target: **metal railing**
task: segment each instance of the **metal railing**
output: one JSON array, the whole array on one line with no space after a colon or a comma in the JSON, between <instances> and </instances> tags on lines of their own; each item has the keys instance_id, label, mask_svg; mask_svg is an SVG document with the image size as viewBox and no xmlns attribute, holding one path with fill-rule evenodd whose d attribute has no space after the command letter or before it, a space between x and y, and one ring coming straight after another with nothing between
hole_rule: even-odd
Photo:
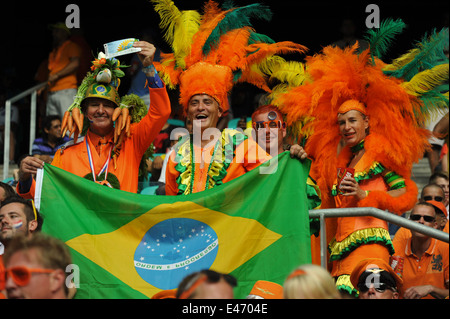
<instances>
[{"instance_id":1,"label":"metal railing","mask_svg":"<svg viewBox=\"0 0 450 319\"><path fill-rule=\"evenodd\" d=\"M327 248L326 231L325 218L345 217L368 216L372 216L411 230L419 232L433 238L435 238L444 242L449 243L449 234L445 232L435 229L393 214L373 207L358 207L354 208L346 208L324 209L310 210L309 213L310 218L320 218L320 248L321 266L327 269Z\"/></svg>"},{"instance_id":2,"label":"metal railing","mask_svg":"<svg viewBox=\"0 0 450 319\"><path fill-rule=\"evenodd\" d=\"M36 129L37 98L37 91L45 86L48 83L44 82L34 86L27 90L9 99L5 103L5 121L4 136L3 173L3 180L8 177L9 167L10 143L11 116L11 107L12 103L16 102L30 95L31 95L30 122L30 129L29 154L31 154L32 146L35 139Z\"/></svg>"}]
</instances>

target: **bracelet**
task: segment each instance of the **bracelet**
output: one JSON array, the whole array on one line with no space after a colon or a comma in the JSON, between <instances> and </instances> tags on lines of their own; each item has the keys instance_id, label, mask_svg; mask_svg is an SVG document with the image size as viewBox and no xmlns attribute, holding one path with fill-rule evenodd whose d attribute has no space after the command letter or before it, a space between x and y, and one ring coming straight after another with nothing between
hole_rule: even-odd
<instances>
[{"instance_id":1,"label":"bracelet","mask_svg":"<svg viewBox=\"0 0 450 319\"><path fill-rule=\"evenodd\" d=\"M142 68L142 72L144 72L147 76L151 77L155 77L156 73L157 75L157 70L155 68L153 64L150 65Z\"/></svg>"}]
</instances>

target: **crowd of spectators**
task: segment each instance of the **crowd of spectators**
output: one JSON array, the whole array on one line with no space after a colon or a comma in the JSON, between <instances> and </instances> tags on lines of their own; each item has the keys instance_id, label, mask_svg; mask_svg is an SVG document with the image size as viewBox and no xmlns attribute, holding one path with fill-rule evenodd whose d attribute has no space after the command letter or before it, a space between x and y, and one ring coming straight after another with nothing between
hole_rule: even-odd
<instances>
[{"instance_id":1,"label":"crowd of spectators","mask_svg":"<svg viewBox=\"0 0 450 319\"><path fill-rule=\"evenodd\" d=\"M18 181L18 176L9 183L0 183L0 298L72 298L77 292L66 280L65 266L71 263L70 253L63 243L40 232L43 221L33 202L21 199L10 184ZM360 299L392 299L449 298L449 261L448 244L414 231L401 228L392 233L395 252L390 258L390 264L379 258L364 258L353 268L350 279ZM41 136L34 142L32 156L50 164L57 149L70 140L67 136L61 138L61 121L64 111L73 99L80 78L76 73L86 74L82 67L87 50L70 38L70 32L64 24L54 24L52 28L55 41L48 60L43 64L49 67L37 79L44 79L50 84L41 93L44 98L39 119ZM436 116L427 128L438 137L430 141L433 147L425 156L429 159L431 173L428 184L424 186L414 208L403 217L413 221L448 233L449 188L448 165L448 114ZM351 298L336 288L335 279L328 270L309 263L295 268L282 284L259 281L248 295L248 299L334 299ZM240 284L232 276L209 270L204 270L187 276L176 289L155 294L154 299L200 299L233 298L233 288ZM248 127L246 121L258 107L262 91L252 88L251 93L243 86L236 86L230 99L231 107L230 113L216 124L226 128L230 119L237 118L243 119L240 125L244 130ZM173 144L170 138L172 129L185 125L182 117L183 124L174 124L168 120L153 143L156 155L148 169L160 188L159 194L164 195L165 176L159 176L165 169ZM133 61L133 75L141 77L142 62L137 59ZM16 109L13 108L11 138L17 130ZM293 145L289 145L291 153L301 159L306 156ZM10 163L14 163L17 157L14 153L14 144L16 140L12 138ZM264 123L275 122L267 113L258 122ZM129 90L139 87L143 80L136 78ZM285 134L285 127L277 124L282 141ZM351 21L345 21L345 30L351 29ZM284 152L283 142L278 142L280 148L277 153ZM337 40L336 45L349 45ZM350 42L354 39L346 34ZM268 139L260 143L270 143Z\"/></svg>"}]
</instances>

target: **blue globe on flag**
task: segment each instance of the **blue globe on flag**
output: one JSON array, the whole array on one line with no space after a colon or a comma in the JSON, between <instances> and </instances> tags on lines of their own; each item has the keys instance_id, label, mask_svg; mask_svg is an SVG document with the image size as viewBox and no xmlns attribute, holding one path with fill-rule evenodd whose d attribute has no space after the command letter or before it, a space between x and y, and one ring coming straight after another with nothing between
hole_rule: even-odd
<instances>
[{"instance_id":1,"label":"blue globe on flag","mask_svg":"<svg viewBox=\"0 0 450 319\"><path fill-rule=\"evenodd\" d=\"M174 218L160 222L149 229L143 237L134 254L134 266L140 277L150 284L158 288L163 290L176 288L182 279L186 276L194 272L210 268L216 258L218 250L218 238L216 233L211 227L204 223L193 219L183 218Z\"/></svg>"}]
</instances>

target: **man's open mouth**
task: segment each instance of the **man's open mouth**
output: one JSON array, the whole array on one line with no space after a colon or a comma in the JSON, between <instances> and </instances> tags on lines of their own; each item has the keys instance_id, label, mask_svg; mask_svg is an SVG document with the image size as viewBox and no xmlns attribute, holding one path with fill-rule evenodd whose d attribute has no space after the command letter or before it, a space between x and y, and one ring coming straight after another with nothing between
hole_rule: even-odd
<instances>
[{"instance_id":1,"label":"man's open mouth","mask_svg":"<svg viewBox=\"0 0 450 319\"><path fill-rule=\"evenodd\" d=\"M195 116L196 121L197 120L201 120L209 118L208 117L207 115L203 114L199 114Z\"/></svg>"}]
</instances>

